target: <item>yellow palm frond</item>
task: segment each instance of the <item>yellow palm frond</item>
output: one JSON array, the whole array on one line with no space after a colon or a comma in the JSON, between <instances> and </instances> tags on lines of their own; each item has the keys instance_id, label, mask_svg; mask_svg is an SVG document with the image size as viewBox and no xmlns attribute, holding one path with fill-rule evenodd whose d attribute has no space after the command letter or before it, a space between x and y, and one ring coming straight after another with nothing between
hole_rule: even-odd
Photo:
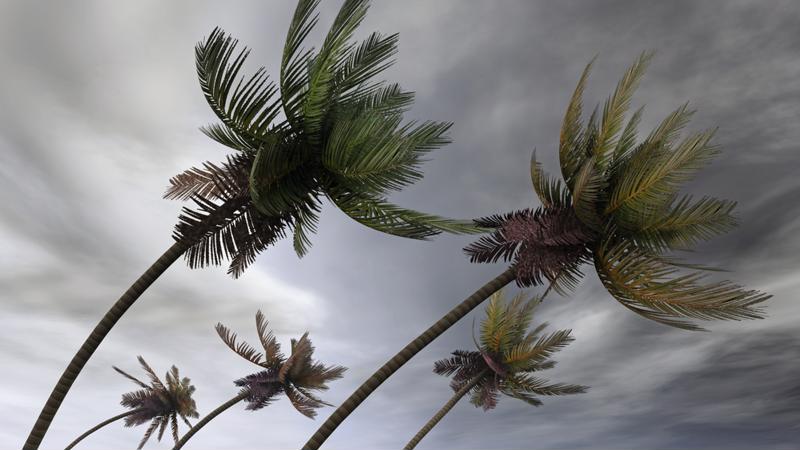
<instances>
[{"instance_id":1,"label":"yellow palm frond","mask_svg":"<svg viewBox=\"0 0 800 450\"><path fill-rule=\"evenodd\" d=\"M597 55L595 55L585 68L572 96L564 118L560 134L559 153L560 165L563 178L570 188L572 184L572 179L579 168L585 155L581 151L578 144L580 135L582 106L582 97L586 81L590 72Z\"/></svg>"},{"instance_id":2,"label":"yellow palm frond","mask_svg":"<svg viewBox=\"0 0 800 450\"><path fill-rule=\"evenodd\" d=\"M570 204L570 195L566 188L559 179L552 177L542 169L541 163L536 160L536 150L534 149L531 159L531 166L530 168L533 187L543 206L547 208L558 207L568 207Z\"/></svg>"}]
</instances>

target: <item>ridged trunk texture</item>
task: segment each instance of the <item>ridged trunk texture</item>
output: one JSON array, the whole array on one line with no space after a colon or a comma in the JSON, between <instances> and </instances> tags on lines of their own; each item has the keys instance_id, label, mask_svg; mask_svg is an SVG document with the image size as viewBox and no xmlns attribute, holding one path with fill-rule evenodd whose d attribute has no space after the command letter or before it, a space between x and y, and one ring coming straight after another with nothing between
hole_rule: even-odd
<instances>
[{"instance_id":1,"label":"ridged trunk texture","mask_svg":"<svg viewBox=\"0 0 800 450\"><path fill-rule=\"evenodd\" d=\"M152 265L136 280L103 317L72 359L56 384L31 431L24 445L22 450L37 450L64 398L77 377L87 362L114 325L152 283L173 263L188 249L202 238L205 232L213 229L224 222L232 212L241 207L247 202L247 198L237 198L227 202L216 212L208 216L201 229L197 229L190 235L179 240L174 244Z\"/></svg>"},{"instance_id":2,"label":"ridged trunk texture","mask_svg":"<svg viewBox=\"0 0 800 450\"><path fill-rule=\"evenodd\" d=\"M508 269L486 284L453 309L409 344L378 370L366 381L343 403L331 414L304 446L302 450L317 450L344 419L380 385L400 367L407 362L417 353L494 293L516 278L513 269Z\"/></svg>"},{"instance_id":3,"label":"ridged trunk texture","mask_svg":"<svg viewBox=\"0 0 800 450\"><path fill-rule=\"evenodd\" d=\"M238 403L244 399L249 395L249 392L243 392L224 403L211 412L197 423L178 441L173 448L173 450L177 450L183 447L189 439L211 420L232 406Z\"/></svg>"},{"instance_id":4,"label":"ridged trunk texture","mask_svg":"<svg viewBox=\"0 0 800 450\"><path fill-rule=\"evenodd\" d=\"M136 409L129 411L125 412L106 420L100 423L94 427L88 430L77 438L64 449L66 450L70 450L81 441L85 438L101 428L120 419L127 417L140 411L140 409Z\"/></svg>"},{"instance_id":5,"label":"ridged trunk texture","mask_svg":"<svg viewBox=\"0 0 800 450\"><path fill-rule=\"evenodd\" d=\"M404 448L404 450L410 450L414 449L421 439L425 437L431 430L455 405L464 395L478 383L483 375L483 372L474 378L455 393L451 398L420 430L408 443Z\"/></svg>"}]
</instances>

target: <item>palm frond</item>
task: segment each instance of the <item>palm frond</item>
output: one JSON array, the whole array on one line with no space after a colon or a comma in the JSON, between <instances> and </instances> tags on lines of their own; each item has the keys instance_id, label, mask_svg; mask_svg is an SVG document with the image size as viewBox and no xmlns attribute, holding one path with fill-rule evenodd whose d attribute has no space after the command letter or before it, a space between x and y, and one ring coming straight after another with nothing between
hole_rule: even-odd
<instances>
[{"instance_id":1,"label":"palm frond","mask_svg":"<svg viewBox=\"0 0 800 450\"><path fill-rule=\"evenodd\" d=\"M287 397L298 412L312 419L317 415L316 409L324 405L319 402L304 395L294 388L288 385L285 390Z\"/></svg>"},{"instance_id":2,"label":"palm frond","mask_svg":"<svg viewBox=\"0 0 800 450\"><path fill-rule=\"evenodd\" d=\"M202 169L192 168L169 179L170 186L162 197L166 199L174 199L189 200L194 194L208 199L221 200L239 196L248 195L248 177L253 159L252 155L243 154L227 155L227 161L220 166L210 162L205 162ZM227 187L230 192L221 192Z\"/></svg>"},{"instance_id":3,"label":"palm frond","mask_svg":"<svg viewBox=\"0 0 800 450\"><path fill-rule=\"evenodd\" d=\"M308 76L307 67L313 56L313 48L300 52L300 46L318 21L318 14L312 15L320 0L299 0L289 27L281 61L280 76L281 98L286 118L291 124L294 129L302 129L302 119L300 110L304 101L308 83Z\"/></svg>"},{"instance_id":4,"label":"palm frond","mask_svg":"<svg viewBox=\"0 0 800 450\"><path fill-rule=\"evenodd\" d=\"M258 147L259 140L268 130L269 125L279 112L279 101L270 101L277 90L273 82L269 82L264 67L260 68L245 82L241 78L231 94L231 89L249 52L246 48L239 52L231 63L231 58L239 41L227 36L220 28L215 28L205 42L198 43L196 47L196 63L198 76L202 90L210 107L231 133L221 134L212 131L212 138L236 136L225 144L244 142L246 146L234 147L238 150L249 151Z\"/></svg>"},{"instance_id":5,"label":"palm frond","mask_svg":"<svg viewBox=\"0 0 800 450\"><path fill-rule=\"evenodd\" d=\"M456 234L472 234L480 231L469 222L450 219L402 208L390 203L383 199L367 195L361 195L351 192L332 191L328 194L332 202L347 215L356 221L366 226L385 233L413 239L425 240L429 237L445 232Z\"/></svg>"},{"instance_id":6,"label":"palm frond","mask_svg":"<svg viewBox=\"0 0 800 450\"><path fill-rule=\"evenodd\" d=\"M681 124L681 116L686 117L678 110L669 125L656 134L660 139L649 139L631 155L614 186L605 213L613 213L621 224L636 223L638 217L649 217L656 213L672 200L682 184L690 180L695 173L719 153L719 147L708 144L717 129L695 134L686 138L673 150L667 144L671 132L676 126Z\"/></svg>"},{"instance_id":7,"label":"palm frond","mask_svg":"<svg viewBox=\"0 0 800 450\"><path fill-rule=\"evenodd\" d=\"M262 312L259 309L256 314L256 321L257 331L261 344L265 351L264 358L264 366L275 366L283 362L285 358L280 349L280 345L271 330L267 328L269 323Z\"/></svg>"},{"instance_id":8,"label":"palm frond","mask_svg":"<svg viewBox=\"0 0 800 450\"><path fill-rule=\"evenodd\" d=\"M685 195L674 204L669 205L659 216L641 224L638 231L633 234L636 241L658 253L671 249L688 249L700 241L707 240L731 230L737 225L737 221L731 214L737 203L705 196L698 201L692 203L692 196Z\"/></svg>"},{"instance_id":9,"label":"palm frond","mask_svg":"<svg viewBox=\"0 0 800 450\"><path fill-rule=\"evenodd\" d=\"M138 385L146 389L151 389L148 385L127 373L123 371L115 366L112 366L113 369L119 373L132 381Z\"/></svg>"},{"instance_id":10,"label":"palm frond","mask_svg":"<svg viewBox=\"0 0 800 450\"><path fill-rule=\"evenodd\" d=\"M518 374L504 380L505 386L508 390L519 392L550 396L557 395L567 395L587 392L588 387L585 386L559 383L551 384L546 380L528 375Z\"/></svg>"},{"instance_id":11,"label":"palm frond","mask_svg":"<svg viewBox=\"0 0 800 450\"><path fill-rule=\"evenodd\" d=\"M226 327L220 323L216 324L215 329L222 340L230 349L243 358L257 365L261 365L262 354L256 350L246 342L236 343L237 334L232 332Z\"/></svg>"},{"instance_id":12,"label":"palm frond","mask_svg":"<svg viewBox=\"0 0 800 450\"><path fill-rule=\"evenodd\" d=\"M640 121L644 106L641 106L631 117L621 135L614 148L611 160L607 172L611 175L607 178L611 178L617 172L617 168L621 165L623 161L627 159L634 148L637 136L637 127Z\"/></svg>"},{"instance_id":13,"label":"palm frond","mask_svg":"<svg viewBox=\"0 0 800 450\"><path fill-rule=\"evenodd\" d=\"M576 176L572 192L572 201L574 210L577 217L590 228L595 231L599 231L603 226L603 220L599 211L603 198L605 184L605 180L596 161L596 156L592 156L585 160Z\"/></svg>"},{"instance_id":14,"label":"palm frond","mask_svg":"<svg viewBox=\"0 0 800 450\"><path fill-rule=\"evenodd\" d=\"M708 320L714 319L733 320L764 318L763 311L753 306L766 300L772 296L753 290L746 290L728 281L706 284L697 283L706 276L698 272L676 276L677 269L669 266L637 248L627 241L617 243L607 242L600 246L595 253L595 266L601 281L612 296L629 309L647 318L667 325L690 330L702 330L698 326L681 318Z\"/></svg>"},{"instance_id":15,"label":"palm frond","mask_svg":"<svg viewBox=\"0 0 800 450\"><path fill-rule=\"evenodd\" d=\"M482 360L480 352L476 351L471 351L455 350L450 358L439 360L435 362L433 372L439 375L445 376L449 376L457 371L472 368L477 365L478 361Z\"/></svg>"},{"instance_id":16,"label":"palm frond","mask_svg":"<svg viewBox=\"0 0 800 450\"><path fill-rule=\"evenodd\" d=\"M579 133L581 127L582 97L586 82L592 66L598 55L595 55L585 68L574 91L567 109L560 132L559 153L559 157L562 176L568 187L571 189L574 176L581 166L586 155L581 151Z\"/></svg>"},{"instance_id":17,"label":"palm frond","mask_svg":"<svg viewBox=\"0 0 800 450\"><path fill-rule=\"evenodd\" d=\"M534 149L531 159L531 165L530 170L533 187L543 206L547 208L560 207L567 207L571 205L571 200L569 192L559 179L553 178L542 169L541 163L536 160L536 150Z\"/></svg>"},{"instance_id":18,"label":"palm frond","mask_svg":"<svg viewBox=\"0 0 800 450\"><path fill-rule=\"evenodd\" d=\"M151 424L146 431L143 438L139 443L137 450L141 450L145 444L151 436L160 425L162 420L160 416L153 419Z\"/></svg>"},{"instance_id":19,"label":"palm frond","mask_svg":"<svg viewBox=\"0 0 800 450\"><path fill-rule=\"evenodd\" d=\"M335 69L347 59L349 49L347 42L366 14L368 7L368 0L345 0L326 37L319 54L314 59L309 69L308 84L308 89L304 96L302 111L303 117L303 129L309 142L313 145L319 145L322 141L321 131L326 113L328 109L333 91L335 79Z\"/></svg>"},{"instance_id":20,"label":"palm frond","mask_svg":"<svg viewBox=\"0 0 800 450\"><path fill-rule=\"evenodd\" d=\"M643 73L655 52L643 52L629 68L618 84L612 96L608 98L604 105L602 118L594 154L599 169L602 173L607 165L611 150L617 147L618 142L615 138L622 125L623 118L629 106L631 97L636 88Z\"/></svg>"},{"instance_id":21,"label":"palm frond","mask_svg":"<svg viewBox=\"0 0 800 450\"><path fill-rule=\"evenodd\" d=\"M147 363L142 356L138 356L137 358L140 364L147 374L151 381L152 388L164 391L166 391L166 388L159 378L155 372Z\"/></svg>"}]
</instances>

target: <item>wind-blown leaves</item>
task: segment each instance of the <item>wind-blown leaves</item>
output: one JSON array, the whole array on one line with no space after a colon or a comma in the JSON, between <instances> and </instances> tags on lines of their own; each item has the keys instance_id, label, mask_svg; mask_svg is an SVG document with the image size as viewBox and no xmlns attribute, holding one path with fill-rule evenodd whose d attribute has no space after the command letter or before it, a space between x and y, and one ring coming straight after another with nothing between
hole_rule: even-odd
<instances>
[{"instance_id":1,"label":"wind-blown leaves","mask_svg":"<svg viewBox=\"0 0 800 450\"><path fill-rule=\"evenodd\" d=\"M531 168L530 166L531 178L533 187L542 205L547 208L566 207L570 206L571 201L569 193L560 180L552 177L543 170L541 163L536 160L536 150L534 149L531 159Z\"/></svg>"},{"instance_id":2,"label":"wind-blown leaves","mask_svg":"<svg viewBox=\"0 0 800 450\"><path fill-rule=\"evenodd\" d=\"M727 281L705 284L698 283L707 275L697 272L677 276L678 269L669 266L635 247L625 240L615 244L609 242L600 247L595 254L595 266L601 281L609 292L621 303L629 309L649 319L680 328L691 330L703 330L695 324L675 317L706 320L717 319L737 320L763 318L763 312L754 306L772 297L754 290L744 290L739 286Z\"/></svg>"},{"instance_id":3,"label":"wind-blown leaves","mask_svg":"<svg viewBox=\"0 0 800 450\"><path fill-rule=\"evenodd\" d=\"M559 150L559 158L562 175L567 185L571 189L574 176L582 164L583 160L586 156L580 147L580 139L579 139L581 124L582 102L582 96L585 88L585 84L594 62L597 57L597 54L586 66L573 93L565 115L560 133Z\"/></svg>"}]
</instances>

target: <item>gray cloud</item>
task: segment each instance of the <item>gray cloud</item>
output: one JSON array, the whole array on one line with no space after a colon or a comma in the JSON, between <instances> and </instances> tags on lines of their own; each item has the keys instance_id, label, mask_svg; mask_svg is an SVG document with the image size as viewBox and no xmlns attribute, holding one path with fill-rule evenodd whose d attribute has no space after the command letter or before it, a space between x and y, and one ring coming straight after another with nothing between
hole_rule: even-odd
<instances>
[{"instance_id":1,"label":"gray cloud","mask_svg":"<svg viewBox=\"0 0 800 450\"><path fill-rule=\"evenodd\" d=\"M800 81L800 7L789 0L764 5L753 1L644 3L619 0L598 2L374 2L358 37L375 30L400 33L399 55L386 76L418 94L409 118L453 121L453 144L433 153L423 181L392 198L402 205L462 219L535 206L527 165L534 146L548 171L557 172L558 129L583 65L599 53L584 99L585 111L604 101L625 69L643 49L658 50L633 100L633 109L646 103L640 137L686 100L698 110L686 132L720 126L715 139L724 151L686 190L739 201L740 228L698 248L690 259L732 269L724 276L772 294L766 320L710 324L711 334L668 329L633 315L606 294L589 266L582 286L569 298L550 297L537 315L555 328L572 328L577 340L558 355L559 365L547 375L554 380L591 385L589 394L549 399L538 409L507 397L490 413L459 403L418 448L671 448L790 448L800 439L797 376L800 308L796 305L798 233ZM195 81L193 46L218 24L253 49L249 68L264 65L274 78L293 5L282 2L193 2L61 5L18 1L0 4L0 51L4 83L0 84L0 288L0 359L0 448L19 448L58 375L97 320L124 289L172 243L170 235L181 204L160 199L169 177L205 160L221 161L226 151L197 132L197 127L213 120ZM445 236L430 242L414 242L369 231L326 204L311 253L299 261L286 241L266 251L240 280L230 280L222 267L190 271L179 261L149 289L98 350L68 396L45 441L46 449L61 446L85 429L119 411L119 395L134 386L111 370L113 364L137 372L135 356L141 354L160 372L175 364L196 383L200 412L207 412L236 393L231 381L254 370L219 343L212 327L219 320L255 342L253 315L261 307L283 343L309 329L321 360L351 368L323 397L337 405L386 360L456 304L503 269L502 265L470 265L461 251L470 238ZM325 448L398 448L450 397L447 380L430 373L432 363L458 348L469 348L472 316L481 318L482 307L424 350L372 395L330 438ZM284 399L257 414L234 409L221 416L195 437L194 449L300 447L332 409L313 422L297 414ZM137 441L145 430L110 426L84 442L83 448L120 448ZM324 1L315 44L341 4Z\"/></svg>"}]
</instances>

